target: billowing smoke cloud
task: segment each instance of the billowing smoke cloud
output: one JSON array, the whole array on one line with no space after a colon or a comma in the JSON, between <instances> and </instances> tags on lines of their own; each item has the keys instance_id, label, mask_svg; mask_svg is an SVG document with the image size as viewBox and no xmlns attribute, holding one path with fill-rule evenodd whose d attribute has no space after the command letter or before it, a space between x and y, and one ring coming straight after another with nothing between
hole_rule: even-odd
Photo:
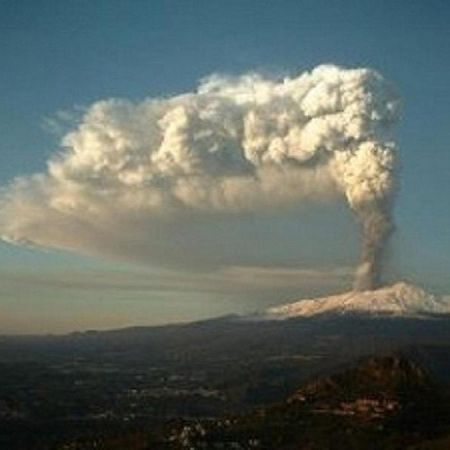
<instances>
[{"instance_id":1,"label":"billowing smoke cloud","mask_svg":"<svg viewBox=\"0 0 450 450\"><path fill-rule=\"evenodd\" d=\"M370 289L378 283L383 246L392 229L391 206L394 189L395 146L390 137L391 128L398 118L399 101L392 87L375 71L368 69L347 69L325 64L293 78L273 80L254 74L234 78L213 76L202 81L197 91L169 98L148 99L138 103L114 99L95 103L87 110L75 129L64 136L61 151L49 161L47 173L17 179L1 193L0 232L7 241L120 257L130 257L140 261L176 260L181 252L171 252L164 243L168 239L177 239L183 229L193 223L207 224L218 218L222 220L247 212L266 211L319 201L345 198L361 224L363 233L362 261L354 284L357 289Z\"/></svg>"}]
</instances>

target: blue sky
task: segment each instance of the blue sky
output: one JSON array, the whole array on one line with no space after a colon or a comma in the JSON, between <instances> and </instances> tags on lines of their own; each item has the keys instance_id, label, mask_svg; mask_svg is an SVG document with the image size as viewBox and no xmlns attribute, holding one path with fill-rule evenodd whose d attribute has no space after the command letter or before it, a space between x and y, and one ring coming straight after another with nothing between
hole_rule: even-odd
<instances>
[{"instance_id":1,"label":"blue sky","mask_svg":"<svg viewBox=\"0 0 450 450\"><path fill-rule=\"evenodd\" d=\"M408 277L436 291L450 291L448 272L450 265L450 94L449 81L450 7L446 1L244 1L74 1L4 0L0 2L0 53L2 60L0 75L0 184L5 187L14 177L44 171L47 159L58 149L58 136L50 132L48 122L61 111L72 111L104 98L121 97L136 100L151 96L168 96L193 89L201 78L213 73L238 74L251 71L273 74L294 74L322 63L373 67L397 85L403 99L403 115L395 136L401 151L401 186L395 211L397 230L392 242L388 264L392 277ZM0 244L0 333L61 331L186 320L234 311L246 311L298 295L344 288L348 279L329 285L294 284L289 273L286 287L261 285L262 273L252 274L256 287L244 283L241 291L230 292L224 288L206 288L197 280L190 280L193 287L187 292L173 287L175 274L161 275L159 267L143 268L135 265L60 252L21 248ZM272 243L259 250L266 267L353 265L359 242L351 236L356 228L348 212L340 208L312 211L297 228L296 216L281 220L275 217L255 231ZM228 236L243 245L251 246L254 222L232 226ZM149 274L166 282L164 289L151 283L138 283ZM120 285L109 282L93 286L92 279L111 280L119 274ZM301 250L303 259L295 262L296 250Z\"/></svg>"}]
</instances>

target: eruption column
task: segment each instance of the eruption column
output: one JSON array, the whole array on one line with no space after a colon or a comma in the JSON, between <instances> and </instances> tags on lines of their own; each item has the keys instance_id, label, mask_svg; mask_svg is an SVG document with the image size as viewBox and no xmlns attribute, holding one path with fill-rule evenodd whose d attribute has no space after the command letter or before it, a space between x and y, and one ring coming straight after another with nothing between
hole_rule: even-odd
<instances>
[{"instance_id":1,"label":"eruption column","mask_svg":"<svg viewBox=\"0 0 450 450\"><path fill-rule=\"evenodd\" d=\"M62 139L60 151L49 160L47 172L18 178L11 185L0 189L0 233L6 241L154 263L179 264L180 252L174 235L190 221L203 226L213 223L214 216L222 218L252 211L261 213L320 202L330 202L345 198L361 224L363 233L362 258L355 279L355 289L373 289L379 282L384 245L392 230L391 209L395 175L395 146L390 136L391 129L398 119L399 99L391 85L377 72L368 68L348 69L332 65L324 65L295 76L282 79L270 79L254 73L236 77L215 75L203 80L196 90L168 98L149 98L137 103L124 100L112 99L93 103ZM210 268L214 252L200 252L185 259Z\"/></svg>"}]
</instances>

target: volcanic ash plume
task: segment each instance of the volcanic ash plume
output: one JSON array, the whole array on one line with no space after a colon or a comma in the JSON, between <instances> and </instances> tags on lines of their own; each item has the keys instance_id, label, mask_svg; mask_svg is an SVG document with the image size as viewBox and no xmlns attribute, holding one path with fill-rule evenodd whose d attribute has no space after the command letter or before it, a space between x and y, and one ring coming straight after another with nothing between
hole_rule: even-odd
<instances>
[{"instance_id":1,"label":"volcanic ash plume","mask_svg":"<svg viewBox=\"0 0 450 450\"><path fill-rule=\"evenodd\" d=\"M136 260L173 262L180 259L180 232L187 223L210 225L215 217L226 218L250 211L264 213L268 211L321 201L334 201L345 198L361 224L363 235L362 260L358 270L355 285L356 289L372 289L378 282L384 245L392 229L391 208L394 189L395 146L390 137L391 128L398 118L399 101L392 87L375 71L368 69L348 69L326 64L292 78L275 80L252 74L236 77L213 76L202 81L197 91L169 98L146 99L140 103L118 100L101 101L92 105L74 128L62 140L60 152L49 161L47 173L17 179L1 193L0 231L5 240ZM208 264L208 254L197 255L196 264Z\"/></svg>"},{"instance_id":2,"label":"volcanic ash plume","mask_svg":"<svg viewBox=\"0 0 450 450\"><path fill-rule=\"evenodd\" d=\"M393 195L395 194L395 148L393 144L379 141L361 143L353 162L344 165L343 170L351 173L349 184L345 190L346 196L350 206L355 213L361 225L363 238L360 264L356 271L354 286L355 290L366 290L373 289L379 286L383 256L387 241L394 228L391 214L392 210ZM354 178L359 171L361 177Z\"/></svg>"}]
</instances>

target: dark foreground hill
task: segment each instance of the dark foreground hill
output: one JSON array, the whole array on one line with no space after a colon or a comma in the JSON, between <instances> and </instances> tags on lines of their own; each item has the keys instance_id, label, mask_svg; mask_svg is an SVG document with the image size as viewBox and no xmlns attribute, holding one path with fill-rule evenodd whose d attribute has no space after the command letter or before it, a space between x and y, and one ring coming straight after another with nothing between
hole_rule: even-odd
<instances>
[{"instance_id":1,"label":"dark foreground hill","mask_svg":"<svg viewBox=\"0 0 450 450\"><path fill-rule=\"evenodd\" d=\"M249 450L253 449L280 450L447 450L450 442L450 393L447 386L435 380L430 373L416 362L403 355L388 356L365 358L355 362L348 368L328 376L316 377L298 386L286 399L271 405L256 408L244 414L225 414L219 417L178 418L129 424L114 422L97 423L95 427L85 424L84 429L78 424L78 432L73 434L74 429L54 440L56 427L48 429L43 433L38 427L21 430L36 435L25 440L3 439L6 449L25 449L92 450L96 449L123 450L165 450L202 449Z\"/></svg>"},{"instance_id":2,"label":"dark foreground hill","mask_svg":"<svg viewBox=\"0 0 450 450\"><path fill-rule=\"evenodd\" d=\"M412 361L401 356L368 358L349 370L330 376L318 378L305 384L286 400L274 406L259 408L247 415L231 417L222 420L185 425L177 436L180 447L168 445L168 448L184 448L186 444L194 448L224 448L293 450L298 449L337 450L437 448L450 441L450 400L447 390L433 380L424 369Z\"/></svg>"},{"instance_id":3,"label":"dark foreground hill","mask_svg":"<svg viewBox=\"0 0 450 450\"><path fill-rule=\"evenodd\" d=\"M103 448L140 448L137 443L149 428L166 433L166 424L175 421L214 421L240 413L252 414L255 409L285 402L308 380L341 372L361 358L370 355L391 355L399 352L436 382L444 385L450 381L450 319L446 316L415 318L375 317L349 314L344 316L330 315L313 318L296 318L288 320L247 320L237 317L228 317L187 324L153 327L144 327L102 332L77 333L64 336L0 337L0 449L38 449L86 448L86 442L98 439L111 443L113 438L123 443ZM135 432L136 444L124 444L120 439L128 437ZM81 442L81 446L62 447L66 443ZM142 442L148 444L147 436Z\"/></svg>"}]
</instances>

